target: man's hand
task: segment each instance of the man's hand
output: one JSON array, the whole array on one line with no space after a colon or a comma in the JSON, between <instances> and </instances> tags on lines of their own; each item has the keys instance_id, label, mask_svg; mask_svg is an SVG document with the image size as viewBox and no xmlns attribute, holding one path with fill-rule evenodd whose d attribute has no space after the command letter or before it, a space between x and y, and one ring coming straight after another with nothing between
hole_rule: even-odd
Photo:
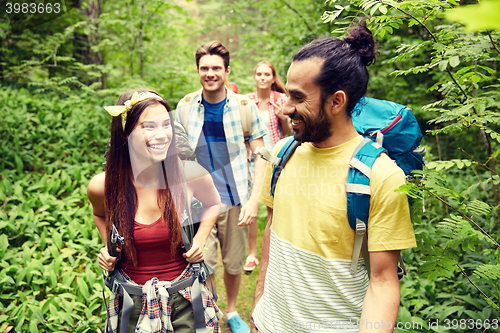
<instances>
[{"instance_id":1,"label":"man's hand","mask_svg":"<svg viewBox=\"0 0 500 333\"><path fill-rule=\"evenodd\" d=\"M250 198L243 206L240 212L238 226L242 226L249 225L256 222L257 220L258 213L259 209L259 203L257 200Z\"/></svg>"},{"instance_id":2,"label":"man's hand","mask_svg":"<svg viewBox=\"0 0 500 333\"><path fill-rule=\"evenodd\" d=\"M101 248L98 258L98 263L99 267L106 271L113 271L118 260L117 257L114 257L110 255L106 245L106 247ZM117 247L117 251L120 253L121 249Z\"/></svg>"},{"instance_id":3,"label":"man's hand","mask_svg":"<svg viewBox=\"0 0 500 333\"><path fill-rule=\"evenodd\" d=\"M197 239L193 239L192 245L190 249L190 250L183 254L183 257L190 263L195 263L200 262L205 259L204 258L203 250L202 248L196 240Z\"/></svg>"}]
</instances>

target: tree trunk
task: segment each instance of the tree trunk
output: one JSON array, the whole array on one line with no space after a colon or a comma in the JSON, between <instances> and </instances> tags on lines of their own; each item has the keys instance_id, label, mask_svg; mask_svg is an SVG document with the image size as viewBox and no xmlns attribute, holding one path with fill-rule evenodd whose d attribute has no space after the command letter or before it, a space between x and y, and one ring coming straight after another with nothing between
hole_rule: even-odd
<instances>
[{"instance_id":1,"label":"tree trunk","mask_svg":"<svg viewBox=\"0 0 500 333\"><path fill-rule=\"evenodd\" d=\"M488 158L490 158L488 167L492 170L490 175L494 176L496 173L496 159L491 157L494 153L488 136L484 129L485 128L479 128L480 137L487 151ZM498 185L493 184L493 191L494 195L495 205L496 206L500 205L500 191ZM473 98L477 97L478 92L477 87L473 87ZM473 65L477 65L477 61L473 61ZM476 72L476 68L474 71Z\"/></svg>"},{"instance_id":2,"label":"tree trunk","mask_svg":"<svg viewBox=\"0 0 500 333\"><path fill-rule=\"evenodd\" d=\"M83 9L82 8L82 1L77 2L76 6L87 19L91 27L91 31L88 35L77 33L74 34L74 41L76 52L76 59L80 62L87 65L103 65L103 58L100 51L94 52L91 46L98 45L100 40L98 19L102 12L102 0L87 0L88 7ZM92 83L92 79L86 78L81 80L87 84ZM104 77L102 76L98 79L101 83L104 89Z\"/></svg>"},{"instance_id":3,"label":"tree trunk","mask_svg":"<svg viewBox=\"0 0 500 333\"><path fill-rule=\"evenodd\" d=\"M140 67L140 75L141 79L144 79L144 74L143 70L144 66L143 51L143 34L144 14L145 0L141 0L141 18L139 30L139 47Z\"/></svg>"}]
</instances>

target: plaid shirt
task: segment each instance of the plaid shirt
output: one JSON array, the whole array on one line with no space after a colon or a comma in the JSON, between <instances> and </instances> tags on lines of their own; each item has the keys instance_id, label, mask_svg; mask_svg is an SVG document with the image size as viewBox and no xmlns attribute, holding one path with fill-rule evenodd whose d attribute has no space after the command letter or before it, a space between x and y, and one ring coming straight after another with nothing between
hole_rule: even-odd
<instances>
[{"instance_id":1,"label":"plaid shirt","mask_svg":"<svg viewBox=\"0 0 500 333\"><path fill-rule=\"evenodd\" d=\"M142 286L142 310L139 317L137 327L140 332L157 333L174 333L171 321L171 301L168 293L166 289L174 282L183 280L190 277L193 273L188 266L179 277L170 282L164 281L160 281L156 278L152 278ZM207 333L219 333L219 320L223 315L216 304L210 291L204 283L200 283L203 305L205 312L205 320ZM121 295L112 294L109 300L108 313L108 319L111 325L112 333L118 333L118 320L121 309ZM191 303L191 286L179 291L182 296ZM134 283L120 268L119 272L126 281Z\"/></svg>"},{"instance_id":2,"label":"plaid shirt","mask_svg":"<svg viewBox=\"0 0 500 333\"><path fill-rule=\"evenodd\" d=\"M238 196L243 204L247 201L250 195L248 186L249 182L248 175L248 165L245 142L242 126L238 101L236 94L226 88L226 103L224 107L223 122L226 141L228 145L228 149L231 167L235 183L231 188L236 188ZM188 114L186 131L188 135L188 140L191 147L195 148L198 144L201 135L204 122L204 108L202 104L202 89L196 92L192 102L186 106L190 108ZM257 106L253 103L250 103L252 120L249 141L263 137L266 133L265 129L262 123L259 119ZM175 121L182 124L180 111L175 113ZM180 109L180 102L177 107L177 111ZM237 149L232 149L232 147L237 147Z\"/></svg>"},{"instance_id":3,"label":"plaid shirt","mask_svg":"<svg viewBox=\"0 0 500 333\"><path fill-rule=\"evenodd\" d=\"M279 105L284 105L287 98L286 94L277 92L272 90L268 104L268 110L270 122L271 136L274 144L275 144L284 137L283 132L281 126L281 119L277 116L275 112L275 108L272 103ZM247 96L256 103L257 107L259 105L259 101L257 96L257 92L253 92L248 94Z\"/></svg>"}]
</instances>

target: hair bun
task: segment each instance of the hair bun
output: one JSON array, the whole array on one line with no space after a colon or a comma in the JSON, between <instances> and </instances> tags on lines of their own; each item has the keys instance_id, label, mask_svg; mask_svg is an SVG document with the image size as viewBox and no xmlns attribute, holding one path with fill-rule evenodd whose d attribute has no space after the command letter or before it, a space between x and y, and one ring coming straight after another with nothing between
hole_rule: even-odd
<instances>
[{"instance_id":1,"label":"hair bun","mask_svg":"<svg viewBox=\"0 0 500 333\"><path fill-rule=\"evenodd\" d=\"M376 54L375 49L375 41L371 32L364 26L357 26L352 29L349 33L349 35L344 38L344 42L349 43L350 48L357 53L360 57L364 65L366 66L374 63Z\"/></svg>"}]
</instances>

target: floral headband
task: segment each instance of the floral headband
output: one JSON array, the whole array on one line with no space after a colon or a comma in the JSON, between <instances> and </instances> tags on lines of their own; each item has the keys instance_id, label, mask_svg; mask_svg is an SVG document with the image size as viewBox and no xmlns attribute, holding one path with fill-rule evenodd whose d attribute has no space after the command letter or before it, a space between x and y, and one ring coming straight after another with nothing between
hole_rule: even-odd
<instances>
[{"instance_id":1,"label":"floral headband","mask_svg":"<svg viewBox=\"0 0 500 333\"><path fill-rule=\"evenodd\" d=\"M156 94L151 92L140 92L142 93L135 92L130 100L128 100L123 104L125 105L105 106L104 108L111 116L115 117L121 114L123 130L125 130L125 126L128 112L134 105L147 99L155 99L163 102L163 98Z\"/></svg>"}]
</instances>

